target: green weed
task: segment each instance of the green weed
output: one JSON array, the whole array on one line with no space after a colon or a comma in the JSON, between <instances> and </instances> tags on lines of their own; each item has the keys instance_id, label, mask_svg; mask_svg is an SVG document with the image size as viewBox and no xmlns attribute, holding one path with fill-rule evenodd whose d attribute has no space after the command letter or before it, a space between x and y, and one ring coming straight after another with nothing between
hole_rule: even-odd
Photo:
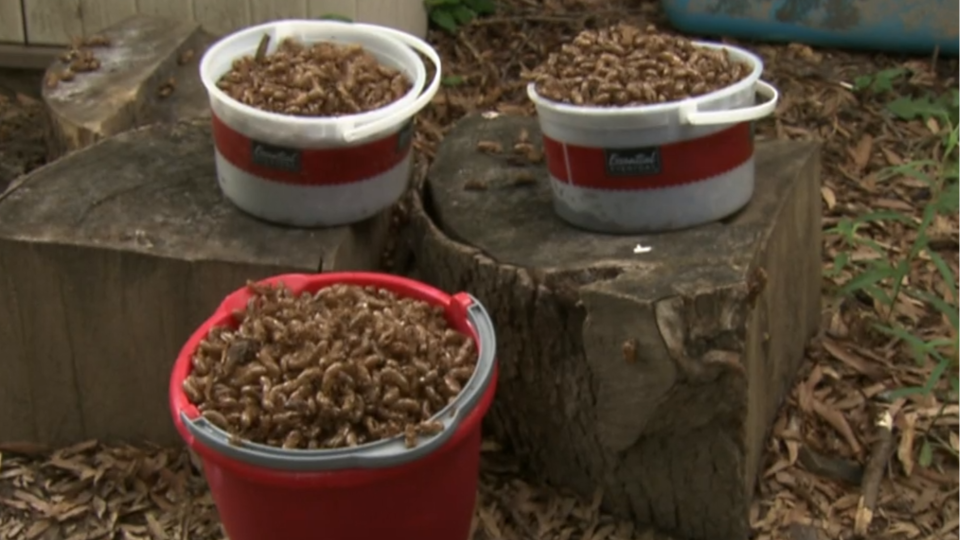
<instances>
[{"instance_id":1,"label":"green weed","mask_svg":"<svg viewBox=\"0 0 960 540\"><path fill-rule=\"evenodd\" d=\"M346 22L353 22L353 19L344 15L339 14L335 13L328 13L318 17L319 20L334 20Z\"/></svg>"},{"instance_id":2,"label":"green weed","mask_svg":"<svg viewBox=\"0 0 960 540\"><path fill-rule=\"evenodd\" d=\"M957 277L942 256L930 246L929 230L939 215L957 215L958 203L958 93L955 89L941 96L913 98L902 96L888 102L885 109L896 119L934 121L944 129L933 159L912 161L880 171L877 181L890 181L896 178L910 178L921 181L930 195L914 215L885 210L872 212L852 218L844 218L826 233L840 236L842 247L826 274L834 278L847 270L853 276L838 289L845 295L867 295L878 308L874 329L904 344L918 365L932 368L923 386L907 386L893 390L888 397L894 399L911 396L938 396L941 403L956 401L960 389L958 347L957 341L959 334ZM922 303L947 321L951 335L932 336L904 324L896 318L896 307L904 294ZM862 233L870 225L896 222L911 231L912 242L899 254ZM906 70L891 69L870 77L861 77L855 81L855 89L877 93L889 91ZM920 264L930 264L944 294L911 285L911 272ZM932 463L933 441L956 456L950 445L927 433L922 441L918 462L925 467ZM944 381L950 390L950 397L944 400ZM854 261L854 252L862 254ZM876 256L861 256L865 252Z\"/></svg>"},{"instance_id":3,"label":"green weed","mask_svg":"<svg viewBox=\"0 0 960 540\"><path fill-rule=\"evenodd\" d=\"M496 10L495 0L424 0L424 4L431 22L440 28L454 34L462 26L468 24L479 16L493 14ZM329 13L317 17L321 20L335 20L347 22L354 22L350 17L335 13Z\"/></svg>"},{"instance_id":4,"label":"green weed","mask_svg":"<svg viewBox=\"0 0 960 540\"><path fill-rule=\"evenodd\" d=\"M899 82L908 73L906 69L902 68L892 68L870 75L866 75L858 77L854 80L854 90L859 91L870 91L876 93L881 93L893 90L894 83Z\"/></svg>"},{"instance_id":5,"label":"green weed","mask_svg":"<svg viewBox=\"0 0 960 540\"><path fill-rule=\"evenodd\" d=\"M438 27L450 33L455 33L459 27L468 24L479 16L493 14L496 10L496 6L493 0L424 0L430 20Z\"/></svg>"}]
</instances>

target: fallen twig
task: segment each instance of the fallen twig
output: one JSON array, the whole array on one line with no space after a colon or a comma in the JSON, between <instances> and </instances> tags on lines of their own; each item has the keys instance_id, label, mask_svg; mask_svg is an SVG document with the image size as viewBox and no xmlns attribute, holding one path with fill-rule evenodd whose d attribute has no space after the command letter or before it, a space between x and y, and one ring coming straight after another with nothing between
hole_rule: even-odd
<instances>
[{"instance_id":1,"label":"fallen twig","mask_svg":"<svg viewBox=\"0 0 960 540\"><path fill-rule=\"evenodd\" d=\"M823 455L804 445L799 448L798 459L805 469L818 476L847 483L856 486L862 482L863 470L857 462L839 457Z\"/></svg>"},{"instance_id":2,"label":"fallen twig","mask_svg":"<svg viewBox=\"0 0 960 540\"><path fill-rule=\"evenodd\" d=\"M865 468L861 488L861 492L855 517L854 532L857 536L866 537L869 526L872 521L879 493L879 487L889 460L893 453L894 448L893 431L893 417L889 411L884 411L876 423L878 438L872 448L870 458Z\"/></svg>"}]
</instances>

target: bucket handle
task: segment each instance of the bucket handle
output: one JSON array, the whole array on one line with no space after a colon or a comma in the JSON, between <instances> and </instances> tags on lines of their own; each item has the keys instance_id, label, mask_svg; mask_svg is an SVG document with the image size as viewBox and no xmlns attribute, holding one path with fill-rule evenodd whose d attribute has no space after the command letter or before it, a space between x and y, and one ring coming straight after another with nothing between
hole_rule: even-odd
<instances>
[{"instance_id":1,"label":"bucket handle","mask_svg":"<svg viewBox=\"0 0 960 540\"><path fill-rule=\"evenodd\" d=\"M689 125L708 125L731 124L752 121L769 115L775 110L779 97L777 89L765 81L757 80L755 91L765 98L764 102L758 105L728 110L714 111L698 111L697 103L682 104L679 111L681 123Z\"/></svg>"},{"instance_id":2,"label":"bucket handle","mask_svg":"<svg viewBox=\"0 0 960 540\"><path fill-rule=\"evenodd\" d=\"M384 34L425 55L436 67L435 75L426 90L406 107L389 116L378 119L358 127L347 128L341 132L342 139L346 142L353 142L364 138L398 124L420 111L431 101L439 89L441 81L441 59L435 50L423 40L409 34L385 27L361 23L350 23L360 27L365 28L380 34Z\"/></svg>"},{"instance_id":3,"label":"bucket handle","mask_svg":"<svg viewBox=\"0 0 960 540\"><path fill-rule=\"evenodd\" d=\"M418 437L418 446L407 450L400 436L355 448L343 448L319 450L288 450L246 441L231 443L229 434L201 416L191 420L182 409L179 413L184 426L195 441L217 453L242 462L267 469L306 472L316 472L364 468L371 469L397 466L424 457L440 448L454 433L461 422L476 406L486 392L495 370L496 339L493 325L488 313L477 299L465 292L452 297L450 308L456 311L464 310L467 319L476 332L479 354L474 374L459 394L462 398L447 406L433 417L444 424L444 429L435 436Z\"/></svg>"}]
</instances>

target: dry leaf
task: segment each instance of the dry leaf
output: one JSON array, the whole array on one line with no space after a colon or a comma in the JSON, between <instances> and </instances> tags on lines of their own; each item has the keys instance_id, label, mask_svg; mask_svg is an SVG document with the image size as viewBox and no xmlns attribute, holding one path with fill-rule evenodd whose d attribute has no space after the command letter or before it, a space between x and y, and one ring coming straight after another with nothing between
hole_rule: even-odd
<instances>
[{"instance_id":1,"label":"dry leaf","mask_svg":"<svg viewBox=\"0 0 960 540\"><path fill-rule=\"evenodd\" d=\"M882 208L905 212L912 212L914 207L910 204L900 200L887 198L880 198L872 201L871 205L877 208Z\"/></svg>"},{"instance_id":2,"label":"dry leaf","mask_svg":"<svg viewBox=\"0 0 960 540\"><path fill-rule=\"evenodd\" d=\"M45 520L37 521L30 525L24 535L24 540L35 540L45 533L52 525L51 521Z\"/></svg>"},{"instance_id":3,"label":"dry leaf","mask_svg":"<svg viewBox=\"0 0 960 540\"><path fill-rule=\"evenodd\" d=\"M804 412L809 413L813 411L813 406L812 402L814 401L813 392L816 387L819 383L822 377L821 367L817 364L811 372L805 382L798 387L799 405Z\"/></svg>"},{"instance_id":4,"label":"dry leaf","mask_svg":"<svg viewBox=\"0 0 960 540\"><path fill-rule=\"evenodd\" d=\"M882 370L861 356L848 350L832 338L825 338L822 342L825 349L833 357L839 360L859 373L875 380L883 378L884 374Z\"/></svg>"},{"instance_id":5,"label":"dry leaf","mask_svg":"<svg viewBox=\"0 0 960 540\"><path fill-rule=\"evenodd\" d=\"M839 433L847 443L854 455L858 456L862 453L862 448L849 424L843 414L832 407L818 400L812 400L813 410Z\"/></svg>"},{"instance_id":6,"label":"dry leaf","mask_svg":"<svg viewBox=\"0 0 960 540\"><path fill-rule=\"evenodd\" d=\"M960 452L960 436L955 432L949 432L949 442L951 449L955 452Z\"/></svg>"},{"instance_id":7,"label":"dry leaf","mask_svg":"<svg viewBox=\"0 0 960 540\"><path fill-rule=\"evenodd\" d=\"M866 506L862 497L859 500L854 519L854 532L859 536L863 536L866 532L874 516L874 512Z\"/></svg>"},{"instance_id":8,"label":"dry leaf","mask_svg":"<svg viewBox=\"0 0 960 540\"><path fill-rule=\"evenodd\" d=\"M480 520L483 525L486 532L492 539L499 539L503 537L495 514L488 508L482 507L478 509L478 513Z\"/></svg>"},{"instance_id":9,"label":"dry leaf","mask_svg":"<svg viewBox=\"0 0 960 540\"><path fill-rule=\"evenodd\" d=\"M859 173L863 171L869 162L872 153L873 145L873 137L868 134L864 134L860 139L856 147L850 149L849 152L853 160L856 172Z\"/></svg>"},{"instance_id":10,"label":"dry leaf","mask_svg":"<svg viewBox=\"0 0 960 540\"><path fill-rule=\"evenodd\" d=\"M155 516L152 513L148 512L144 514L146 521L148 530L153 540L167 540L167 536L162 526Z\"/></svg>"},{"instance_id":11,"label":"dry leaf","mask_svg":"<svg viewBox=\"0 0 960 540\"><path fill-rule=\"evenodd\" d=\"M960 517L954 516L947 521L943 525L938 532L942 538L947 538L947 533L954 532L953 536L955 539L958 528L960 528Z\"/></svg>"},{"instance_id":12,"label":"dry leaf","mask_svg":"<svg viewBox=\"0 0 960 540\"><path fill-rule=\"evenodd\" d=\"M832 210L836 205L836 196L834 192L830 187L826 186L821 186L821 194L824 201L828 209Z\"/></svg>"},{"instance_id":13,"label":"dry leaf","mask_svg":"<svg viewBox=\"0 0 960 540\"><path fill-rule=\"evenodd\" d=\"M912 474L914 466L913 446L915 434L915 428L917 416L916 412L907 412L900 417L901 421L900 423L901 435L900 442L897 449L897 456L903 467L905 475L909 477Z\"/></svg>"},{"instance_id":14,"label":"dry leaf","mask_svg":"<svg viewBox=\"0 0 960 540\"><path fill-rule=\"evenodd\" d=\"M881 150L884 155L888 165L892 166L901 165L904 163L904 159L898 154L891 149L887 147L882 147Z\"/></svg>"}]
</instances>

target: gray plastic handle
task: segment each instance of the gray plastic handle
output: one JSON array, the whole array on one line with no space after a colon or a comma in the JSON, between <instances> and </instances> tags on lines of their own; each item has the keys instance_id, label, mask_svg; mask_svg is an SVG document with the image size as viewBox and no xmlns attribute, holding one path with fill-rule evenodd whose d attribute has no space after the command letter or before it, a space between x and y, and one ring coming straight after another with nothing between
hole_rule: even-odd
<instances>
[{"instance_id":1,"label":"gray plastic handle","mask_svg":"<svg viewBox=\"0 0 960 540\"><path fill-rule=\"evenodd\" d=\"M194 420L187 417L185 412L179 411L184 425L197 442L223 455L245 463L269 469L305 472L339 470L358 468L370 469L392 467L422 458L442 446L453 434L465 416L473 410L489 386L494 369L496 353L496 339L493 325L488 313L475 297L468 295L471 301L466 310L467 318L477 334L479 355L474 373L455 401L445 407L431 418L444 424L444 429L436 436L420 436L416 447L408 449L400 436L350 448L315 450L289 450L246 441L232 444L228 433L209 422L201 416Z\"/></svg>"}]
</instances>

